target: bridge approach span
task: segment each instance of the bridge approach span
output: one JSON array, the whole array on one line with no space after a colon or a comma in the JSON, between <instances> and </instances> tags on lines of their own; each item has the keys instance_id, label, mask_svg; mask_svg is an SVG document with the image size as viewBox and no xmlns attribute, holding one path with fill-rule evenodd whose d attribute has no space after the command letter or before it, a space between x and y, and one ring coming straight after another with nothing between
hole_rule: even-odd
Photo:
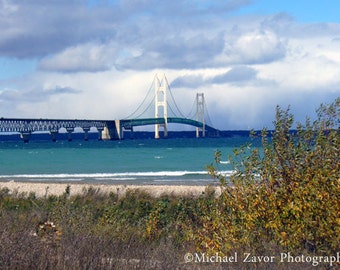
<instances>
[{"instance_id":1,"label":"bridge approach span","mask_svg":"<svg viewBox=\"0 0 340 270\"><path fill-rule=\"evenodd\" d=\"M4 118L0 118L0 132L7 133L19 132L22 138L26 142L28 142L32 132L48 132L52 135L52 140L56 141L56 136L63 127L68 133L68 139L72 141L72 134L76 128L81 128L85 134L84 140L88 140L88 133L91 128L96 128L99 134L99 139L104 139L119 140L124 138L124 130L129 130L133 131L133 127L160 124L165 124L165 118L150 118L134 119L112 120L100 120L56 119L48 119ZM210 134L217 137L219 130L195 120L185 118L171 117L167 117L167 123L173 123L190 125L196 127L205 129Z\"/></svg>"},{"instance_id":2,"label":"bridge approach span","mask_svg":"<svg viewBox=\"0 0 340 270\"><path fill-rule=\"evenodd\" d=\"M88 138L88 133L91 128L96 128L99 133L99 139L101 139L102 132L106 126L108 121L102 120L89 120L67 119L48 119L18 118L0 118L0 132L6 133L10 133L17 132L21 134L21 138L26 142L29 140L31 133L36 132L48 132L52 135L52 140L55 141L56 139L56 135L62 127L69 133L68 139L72 140L71 134L73 133L75 128L80 128L84 131L85 135L85 140L89 139Z\"/></svg>"}]
</instances>

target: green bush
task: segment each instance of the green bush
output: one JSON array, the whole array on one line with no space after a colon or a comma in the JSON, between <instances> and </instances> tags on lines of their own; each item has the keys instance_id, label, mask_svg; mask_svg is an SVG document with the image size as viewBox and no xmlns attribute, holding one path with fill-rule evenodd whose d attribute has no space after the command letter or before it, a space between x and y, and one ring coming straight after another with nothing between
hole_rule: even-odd
<instances>
[{"instance_id":1,"label":"green bush","mask_svg":"<svg viewBox=\"0 0 340 270\"><path fill-rule=\"evenodd\" d=\"M272 133L264 129L261 134L262 150L257 148L253 149L248 145L236 150L230 159L235 171L229 180L219 172L219 165L221 158L221 151L215 154L216 165L209 166L209 171L212 176L219 179L223 189L223 193L216 201L216 210L209 215L202 217L203 227L196 240L201 250L212 252L222 252L227 253L237 249L253 250L258 253L275 247L292 252L313 252L319 254L335 254L340 248L340 141L339 135L340 103L340 97L329 105L321 105L317 112L317 120L312 123L308 118L305 124L297 124L296 131L291 131L295 120L289 109L283 110L278 107L276 111L275 129Z\"/></svg>"}]
</instances>

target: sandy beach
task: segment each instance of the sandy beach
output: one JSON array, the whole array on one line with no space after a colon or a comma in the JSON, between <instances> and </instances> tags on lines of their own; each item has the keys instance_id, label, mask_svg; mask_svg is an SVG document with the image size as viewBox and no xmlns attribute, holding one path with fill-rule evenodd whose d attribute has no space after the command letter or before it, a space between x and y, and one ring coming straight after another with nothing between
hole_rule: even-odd
<instances>
[{"instance_id":1,"label":"sandy beach","mask_svg":"<svg viewBox=\"0 0 340 270\"><path fill-rule=\"evenodd\" d=\"M100 190L100 192L107 193L111 192L116 193L120 196L122 196L129 190L136 190L136 189L144 191L150 194L155 197L158 197L167 194L167 195L184 196L198 196L204 193L207 187L205 186L174 185L121 185L99 184L91 184L47 183L36 183L20 182L11 181L7 182L0 182L0 189L7 188L9 189L11 193L16 193L20 194L24 193L28 195L29 193L33 192L38 197L53 195L57 196L62 195L65 191L67 186L70 186L70 195L82 194L84 190L92 187ZM220 189L216 188L216 192L218 193Z\"/></svg>"}]
</instances>

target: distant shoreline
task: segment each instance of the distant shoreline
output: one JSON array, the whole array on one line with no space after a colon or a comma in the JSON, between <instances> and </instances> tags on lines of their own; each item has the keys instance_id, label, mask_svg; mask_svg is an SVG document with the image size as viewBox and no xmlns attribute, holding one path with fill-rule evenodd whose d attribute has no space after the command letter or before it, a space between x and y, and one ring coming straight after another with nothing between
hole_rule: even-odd
<instances>
[{"instance_id":1,"label":"distant shoreline","mask_svg":"<svg viewBox=\"0 0 340 270\"><path fill-rule=\"evenodd\" d=\"M192 197L196 197L205 193L207 186L200 185L195 186L189 185L128 185L106 184L94 184L64 183L60 183L50 182L52 183L20 182L11 181L7 182L0 182L0 189L8 188L11 194L23 194L27 196L31 193L34 193L38 197L47 197L51 195L59 196L65 193L67 187L70 186L70 196L83 194L84 190L91 188L99 189L99 192L105 194L114 193L119 195L117 196L123 196L129 190L137 190L144 191L155 197L159 197L163 195L185 196ZM214 187L218 195L219 191L220 191L218 187Z\"/></svg>"}]
</instances>

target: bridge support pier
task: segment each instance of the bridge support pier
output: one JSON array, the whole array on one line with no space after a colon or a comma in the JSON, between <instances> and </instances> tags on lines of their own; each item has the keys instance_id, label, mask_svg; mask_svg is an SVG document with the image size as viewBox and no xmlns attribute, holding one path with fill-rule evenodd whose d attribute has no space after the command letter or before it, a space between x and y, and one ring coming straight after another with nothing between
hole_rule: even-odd
<instances>
[{"instance_id":1,"label":"bridge support pier","mask_svg":"<svg viewBox=\"0 0 340 270\"><path fill-rule=\"evenodd\" d=\"M160 126L163 126L163 134L164 138L167 138L168 137L167 124L162 125L158 124L156 124L155 127L155 139L159 139L160 137Z\"/></svg>"},{"instance_id":2,"label":"bridge support pier","mask_svg":"<svg viewBox=\"0 0 340 270\"><path fill-rule=\"evenodd\" d=\"M72 133L74 130L74 128L72 127L67 127L66 129L68 133L68 140L69 142L72 141Z\"/></svg>"},{"instance_id":3,"label":"bridge support pier","mask_svg":"<svg viewBox=\"0 0 340 270\"><path fill-rule=\"evenodd\" d=\"M24 131L26 132L21 132L20 138L21 137L23 139L24 143L28 143L31 135L31 132L29 131Z\"/></svg>"},{"instance_id":4,"label":"bridge support pier","mask_svg":"<svg viewBox=\"0 0 340 270\"><path fill-rule=\"evenodd\" d=\"M52 141L55 142L56 142L56 135L58 134L58 130L50 130L50 134L52 138Z\"/></svg>"},{"instance_id":5,"label":"bridge support pier","mask_svg":"<svg viewBox=\"0 0 340 270\"><path fill-rule=\"evenodd\" d=\"M84 140L87 141L88 141L89 137L88 139L88 132L90 131L90 127L84 127L82 128L84 132Z\"/></svg>"},{"instance_id":6,"label":"bridge support pier","mask_svg":"<svg viewBox=\"0 0 340 270\"><path fill-rule=\"evenodd\" d=\"M103 134L103 139L112 140L121 140L124 138L123 133L123 129L121 125L120 124L120 120L116 120L114 121L107 121L106 123L106 127L104 127Z\"/></svg>"},{"instance_id":7,"label":"bridge support pier","mask_svg":"<svg viewBox=\"0 0 340 270\"><path fill-rule=\"evenodd\" d=\"M134 134L133 127L132 125L130 132L130 139L134 139Z\"/></svg>"},{"instance_id":8,"label":"bridge support pier","mask_svg":"<svg viewBox=\"0 0 340 270\"><path fill-rule=\"evenodd\" d=\"M103 132L104 128L98 128L97 126L98 135L98 139L99 141L103 140Z\"/></svg>"}]
</instances>

